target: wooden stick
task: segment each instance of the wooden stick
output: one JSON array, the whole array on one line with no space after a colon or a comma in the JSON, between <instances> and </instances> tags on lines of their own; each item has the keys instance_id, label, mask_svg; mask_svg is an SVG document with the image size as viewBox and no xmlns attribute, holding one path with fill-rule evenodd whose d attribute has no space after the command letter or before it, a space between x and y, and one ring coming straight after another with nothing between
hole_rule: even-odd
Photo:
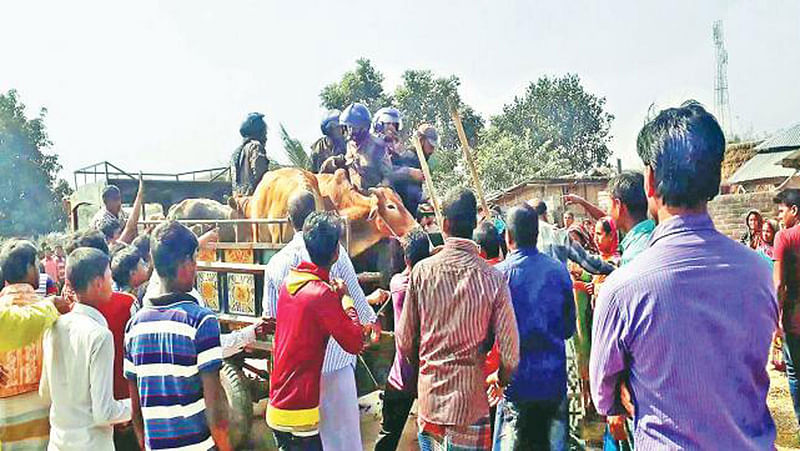
<instances>
[{"instance_id":1,"label":"wooden stick","mask_svg":"<svg viewBox=\"0 0 800 451\"><path fill-rule=\"evenodd\" d=\"M484 196L483 191L471 153L467 139L460 116L456 107L451 105L451 113L456 129L457 133L462 145L462 151L469 167L475 189L484 212L484 218L489 218L489 211L487 203Z\"/></svg>"},{"instance_id":2,"label":"wooden stick","mask_svg":"<svg viewBox=\"0 0 800 451\"><path fill-rule=\"evenodd\" d=\"M432 205L434 209L436 220L440 230L444 230L443 219L440 207L433 182L428 163L421 145L421 141L422 137L418 134L415 133L414 139L412 141L416 151L425 180L425 184L429 194Z\"/></svg>"}]
</instances>

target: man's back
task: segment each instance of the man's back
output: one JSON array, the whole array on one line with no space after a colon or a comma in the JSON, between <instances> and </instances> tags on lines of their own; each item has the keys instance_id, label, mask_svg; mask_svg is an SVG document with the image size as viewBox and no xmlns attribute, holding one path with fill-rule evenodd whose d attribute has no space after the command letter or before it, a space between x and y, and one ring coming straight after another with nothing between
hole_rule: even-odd
<instances>
[{"instance_id":1,"label":"man's back","mask_svg":"<svg viewBox=\"0 0 800 451\"><path fill-rule=\"evenodd\" d=\"M717 232L707 215L671 217L655 230L650 247L629 264L611 275L603 286L595 313L591 365L592 393L600 413L620 413L615 405L616 380L627 367L636 409L635 444L640 449L671 448L702 449L770 449L775 437L775 428L765 402L769 381L765 368L772 333L777 323L777 305L768 266L754 253Z\"/></svg>"},{"instance_id":2,"label":"man's back","mask_svg":"<svg viewBox=\"0 0 800 451\"><path fill-rule=\"evenodd\" d=\"M506 259L495 267L507 277L520 337L520 363L512 383L506 392L507 398L513 401L548 400L559 400L566 394L566 365L565 342L575 331L575 307L572 292L572 283L565 266L556 260L539 252L535 247L513 250Z\"/></svg>"},{"instance_id":3,"label":"man's back","mask_svg":"<svg viewBox=\"0 0 800 451\"><path fill-rule=\"evenodd\" d=\"M130 419L130 406L112 402L113 384L109 361L113 356L114 347L112 334L100 312L92 307L77 303L72 312L58 319L51 330L44 335L44 372L42 383L47 385L41 390L52 399L50 418L51 426L51 445L58 449L91 450L96 451L113 450L113 430L110 423L119 422L125 418ZM98 382L107 385L103 387L92 386Z\"/></svg>"},{"instance_id":4,"label":"man's back","mask_svg":"<svg viewBox=\"0 0 800 451\"><path fill-rule=\"evenodd\" d=\"M483 363L494 338L498 340L501 356L512 368L516 366L519 352L516 325L505 279L500 272L490 266L479 257L475 243L468 240L448 238L443 250L436 255L420 262L413 269L399 329L405 338L401 338L401 348L413 349L407 342L419 338L419 389L420 417L429 422L444 425L469 425L488 414L488 403L484 388Z\"/></svg>"},{"instance_id":5,"label":"man's back","mask_svg":"<svg viewBox=\"0 0 800 451\"><path fill-rule=\"evenodd\" d=\"M164 449L194 446L198 449L211 449L214 445L206 420L203 390L200 373L207 371L218 371L222 363L218 321L211 311L199 306L196 300L187 294L172 294L151 299L153 306L143 308L129 321L126 333L125 358L125 377L137 382L143 419L145 423L146 443L149 449Z\"/></svg>"}]
</instances>

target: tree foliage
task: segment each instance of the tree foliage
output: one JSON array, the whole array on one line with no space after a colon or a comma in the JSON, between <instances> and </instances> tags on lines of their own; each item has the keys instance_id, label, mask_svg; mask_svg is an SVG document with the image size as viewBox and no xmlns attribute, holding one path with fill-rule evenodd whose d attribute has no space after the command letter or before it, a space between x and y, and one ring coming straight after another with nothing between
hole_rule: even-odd
<instances>
[{"instance_id":1,"label":"tree foliage","mask_svg":"<svg viewBox=\"0 0 800 451\"><path fill-rule=\"evenodd\" d=\"M552 78L545 76L530 84L523 97L515 97L511 103L504 106L501 114L491 118L492 126L498 130L515 137L528 149L527 158L519 163L555 160L566 162L563 173L582 172L594 167L606 166L611 153L607 145L610 140L609 129L614 116L605 111L605 98L595 96L584 89L578 76L574 74L568 74L562 77Z\"/></svg>"},{"instance_id":2,"label":"tree foliage","mask_svg":"<svg viewBox=\"0 0 800 451\"><path fill-rule=\"evenodd\" d=\"M357 102L364 103L371 112L390 104L391 98L385 94L382 85L384 78L382 74L372 66L370 60L363 58L357 60L355 70L346 72L340 81L325 86L320 94L322 106L328 109L337 109L342 110L352 103Z\"/></svg>"},{"instance_id":3,"label":"tree foliage","mask_svg":"<svg viewBox=\"0 0 800 451\"><path fill-rule=\"evenodd\" d=\"M44 122L47 109L41 108L38 117L30 119L26 117L24 104L21 103L15 90L11 90L4 94L0 93L0 236L31 236L65 229L67 216L63 208L62 199L70 194L71 190L66 181L57 177L61 168L57 155L44 153L45 149L51 145Z\"/></svg>"},{"instance_id":4,"label":"tree foliage","mask_svg":"<svg viewBox=\"0 0 800 451\"><path fill-rule=\"evenodd\" d=\"M291 163L291 166L301 168L306 170L310 170L311 164L310 156L305 150L301 142L296 139L291 137L288 132L282 124L280 124L280 133L284 148L284 150Z\"/></svg>"}]
</instances>

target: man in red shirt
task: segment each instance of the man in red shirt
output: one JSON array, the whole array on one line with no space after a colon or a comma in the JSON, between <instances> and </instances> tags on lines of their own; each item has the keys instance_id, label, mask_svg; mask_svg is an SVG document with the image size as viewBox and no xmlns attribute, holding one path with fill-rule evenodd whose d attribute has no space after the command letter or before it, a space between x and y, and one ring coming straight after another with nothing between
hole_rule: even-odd
<instances>
[{"instance_id":1,"label":"man in red shirt","mask_svg":"<svg viewBox=\"0 0 800 451\"><path fill-rule=\"evenodd\" d=\"M798 276L800 272L800 196L800 189L788 189L779 193L773 200L778 206L778 216L784 227L776 236L774 242L774 280L778 296L780 318L776 335L784 335L784 343L783 347L786 365L786 371L796 416L800 423L800 403L797 373L797 364L800 360L800 283Z\"/></svg>"},{"instance_id":2,"label":"man in red shirt","mask_svg":"<svg viewBox=\"0 0 800 451\"><path fill-rule=\"evenodd\" d=\"M270 395L266 418L280 450L323 450L318 431L320 382L322 366L328 341L332 335L346 352L357 355L363 348L363 330L353 303L343 282L329 279L330 267L337 261L341 228L338 217L328 212L314 212L306 219L303 229L303 239L311 261L303 261L290 272L281 288L277 303L276 328L273 353L274 367L270 379Z\"/></svg>"}]
</instances>

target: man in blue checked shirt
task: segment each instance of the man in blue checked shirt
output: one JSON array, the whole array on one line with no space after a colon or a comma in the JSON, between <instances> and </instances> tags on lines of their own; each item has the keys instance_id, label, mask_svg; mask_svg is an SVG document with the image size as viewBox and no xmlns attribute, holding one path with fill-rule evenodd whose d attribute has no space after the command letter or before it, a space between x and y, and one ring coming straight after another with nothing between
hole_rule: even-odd
<instances>
[{"instance_id":1,"label":"man in blue checked shirt","mask_svg":"<svg viewBox=\"0 0 800 451\"><path fill-rule=\"evenodd\" d=\"M322 371L320 402L320 419L319 432L325 451L335 450L350 451L362 449L358 403L355 379L356 356L346 352L333 340L329 340ZM290 269L296 266L303 260L309 260L302 234L303 222L315 209L315 198L311 192L301 192L292 197L289 202L288 211L290 221L295 231L293 239L280 251L270 259L265 272L265 281L263 305L264 317L276 318L279 289ZM379 339L381 330L375 313L370 306L358 282L355 270L344 248L340 248L338 261L333 264L330 272L331 280L340 279L346 284L362 324L373 324L372 339ZM374 298L371 303L381 303L388 299L388 293L378 289L370 298Z\"/></svg>"}]
</instances>

